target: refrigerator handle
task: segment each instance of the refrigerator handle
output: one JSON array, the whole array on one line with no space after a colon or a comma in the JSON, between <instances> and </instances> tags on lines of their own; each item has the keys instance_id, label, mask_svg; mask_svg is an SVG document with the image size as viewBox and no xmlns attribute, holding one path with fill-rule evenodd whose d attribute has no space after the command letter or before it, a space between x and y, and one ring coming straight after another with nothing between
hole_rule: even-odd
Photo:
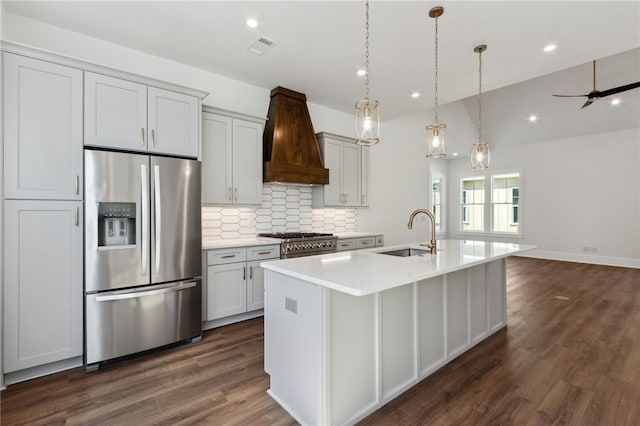
<instances>
[{"instance_id":1,"label":"refrigerator handle","mask_svg":"<svg viewBox=\"0 0 640 426\"><path fill-rule=\"evenodd\" d=\"M157 289L149 290L125 292L118 292L110 294L105 294L103 293L95 297L96 302L111 301L143 297L180 291L195 287L198 283L194 282L181 283L183 284L174 285Z\"/></svg>"},{"instance_id":2,"label":"refrigerator handle","mask_svg":"<svg viewBox=\"0 0 640 426\"><path fill-rule=\"evenodd\" d=\"M155 212L155 258L155 274L160 273L161 233L161 201L160 196L161 192L160 187L160 172L159 165L154 165L154 190Z\"/></svg>"},{"instance_id":3,"label":"refrigerator handle","mask_svg":"<svg viewBox=\"0 0 640 426\"><path fill-rule=\"evenodd\" d=\"M143 276L147 274L148 254L149 247L148 246L149 238L148 234L149 226L149 201L148 184L147 179L148 175L145 164L140 164L141 182L141 214L142 218L141 235L141 275Z\"/></svg>"}]
</instances>

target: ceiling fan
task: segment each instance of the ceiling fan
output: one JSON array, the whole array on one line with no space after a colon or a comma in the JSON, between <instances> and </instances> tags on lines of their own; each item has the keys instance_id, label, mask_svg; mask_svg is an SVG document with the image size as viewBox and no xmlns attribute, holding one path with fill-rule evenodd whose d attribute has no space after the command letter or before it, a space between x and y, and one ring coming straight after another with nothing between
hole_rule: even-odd
<instances>
[{"instance_id":1,"label":"ceiling fan","mask_svg":"<svg viewBox=\"0 0 640 426\"><path fill-rule=\"evenodd\" d=\"M594 59L593 64L593 90L587 94L583 95L559 95L555 94L552 96L559 97L587 97L587 100L581 109L586 107L590 105L595 101L601 98L619 93L640 87L640 82L636 82L606 90L602 91L596 90L596 62Z\"/></svg>"}]
</instances>

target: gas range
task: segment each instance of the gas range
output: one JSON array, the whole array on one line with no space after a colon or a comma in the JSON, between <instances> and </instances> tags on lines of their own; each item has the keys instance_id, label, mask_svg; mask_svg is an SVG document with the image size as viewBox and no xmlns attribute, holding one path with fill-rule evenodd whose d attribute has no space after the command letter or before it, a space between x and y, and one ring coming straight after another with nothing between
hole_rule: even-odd
<instances>
[{"instance_id":1,"label":"gas range","mask_svg":"<svg viewBox=\"0 0 640 426\"><path fill-rule=\"evenodd\" d=\"M261 233L257 235L260 237L274 238L282 240L281 245L281 259L307 256L335 252L337 245L337 237L329 233L297 232L287 232L283 233Z\"/></svg>"}]
</instances>

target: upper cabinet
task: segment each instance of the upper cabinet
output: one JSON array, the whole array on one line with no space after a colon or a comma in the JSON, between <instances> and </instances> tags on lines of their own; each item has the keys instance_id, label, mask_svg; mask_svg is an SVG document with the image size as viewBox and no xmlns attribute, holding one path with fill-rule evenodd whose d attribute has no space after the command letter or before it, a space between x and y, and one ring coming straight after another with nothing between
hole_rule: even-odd
<instances>
[{"instance_id":1,"label":"upper cabinet","mask_svg":"<svg viewBox=\"0 0 640 426\"><path fill-rule=\"evenodd\" d=\"M85 72L85 145L97 146L127 150L167 154L192 157L198 157L199 137L199 99L196 97L104 75L89 72Z\"/></svg>"},{"instance_id":2,"label":"upper cabinet","mask_svg":"<svg viewBox=\"0 0 640 426\"><path fill-rule=\"evenodd\" d=\"M39 199L82 200L82 177L83 172L82 141L82 70L8 53L3 53L4 95L3 100L4 122L4 196L8 199Z\"/></svg>"},{"instance_id":3,"label":"upper cabinet","mask_svg":"<svg viewBox=\"0 0 640 426\"><path fill-rule=\"evenodd\" d=\"M222 205L234 204L241 205L262 205L262 145L263 123L258 119L254 121L207 112L203 112L202 163L202 203Z\"/></svg>"},{"instance_id":4,"label":"upper cabinet","mask_svg":"<svg viewBox=\"0 0 640 426\"><path fill-rule=\"evenodd\" d=\"M368 195L369 147L357 145L353 139L323 132L317 134L318 140L324 159L325 167L329 168L329 185L313 187L313 207L329 206L334 207L359 207L368 206Z\"/></svg>"}]
</instances>

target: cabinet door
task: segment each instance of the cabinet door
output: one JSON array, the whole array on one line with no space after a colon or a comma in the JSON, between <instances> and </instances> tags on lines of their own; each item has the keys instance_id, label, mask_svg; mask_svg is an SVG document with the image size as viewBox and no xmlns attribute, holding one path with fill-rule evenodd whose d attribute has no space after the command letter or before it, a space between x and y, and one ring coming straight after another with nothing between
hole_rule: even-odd
<instances>
[{"instance_id":1,"label":"cabinet door","mask_svg":"<svg viewBox=\"0 0 640 426\"><path fill-rule=\"evenodd\" d=\"M361 151L360 146L350 143L343 143L343 150L342 177L344 198L346 206L361 206L361 194L360 185L361 181L360 177L361 173L361 167L360 163L361 159Z\"/></svg>"},{"instance_id":2,"label":"cabinet door","mask_svg":"<svg viewBox=\"0 0 640 426\"><path fill-rule=\"evenodd\" d=\"M4 277L4 372L6 373L79 356L83 353L83 286L82 261L83 257L82 222L82 201L43 201L7 200L5 204Z\"/></svg>"},{"instance_id":3,"label":"cabinet door","mask_svg":"<svg viewBox=\"0 0 640 426\"><path fill-rule=\"evenodd\" d=\"M147 86L90 72L85 72L85 145L98 146L138 151L147 151L147 129Z\"/></svg>"},{"instance_id":4,"label":"cabinet door","mask_svg":"<svg viewBox=\"0 0 640 426\"><path fill-rule=\"evenodd\" d=\"M361 182L360 186L361 192L360 201L361 201L360 205L365 207L369 206L368 192L369 176L370 146L361 146L361 174L360 172Z\"/></svg>"},{"instance_id":5,"label":"cabinet door","mask_svg":"<svg viewBox=\"0 0 640 426\"><path fill-rule=\"evenodd\" d=\"M263 147L262 138L263 128L261 124L237 119L233 119L233 201L237 204L251 204L262 205L262 169L263 171L262 152Z\"/></svg>"},{"instance_id":6,"label":"cabinet door","mask_svg":"<svg viewBox=\"0 0 640 426\"><path fill-rule=\"evenodd\" d=\"M4 75L4 137L5 197L12 199L58 199L77 200L82 199L82 115L82 71L75 69L11 54L5 53L3 69Z\"/></svg>"},{"instance_id":7,"label":"cabinet door","mask_svg":"<svg viewBox=\"0 0 640 426\"><path fill-rule=\"evenodd\" d=\"M232 162L233 158L232 151L232 118L209 113L203 113L202 123L203 127L202 148L202 204L232 204Z\"/></svg>"},{"instance_id":8,"label":"cabinet door","mask_svg":"<svg viewBox=\"0 0 640 426\"><path fill-rule=\"evenodd\" d=\"M246 312L247 308L247 287L246 283L247 273L247 263L238 263L209 266L207 270L207 321Z\"/></svg>"},{"instance_id":9,"label":"cabinet door","mask_svg":"<svg viewBox=\"0 0 640 426\"><path fill-rule=\"evenodd\" d=\"M148 130L149 134L148 147L149 152L178 155L197 158L199 149L199 131L198 126L199 102L196 97L157 88L148 87Z\"/></svg>"},{"instance_id":10,"label":"cabinet door","mask_svg":"<svg viewBox=\"0 0 640 426\"><path fill-rule=\"evenodd\" d=\"M325 167L329 169L329 184L324 186L324 205L331 206L343 206L342 175L343 142L325 138L323 146L324 150L324 157Z\"/></svg>"},{"instance_id":11,"label":"cabinet door","mask_svg":"<svg viewBox=\"0 0 640 426\"><path fill-rule=\"evenodd\" d=\"M247 311L251 311L265 308L264 307L264 269L260 265L260 261L247 262L249 278L247 282Z\"/></svg>"}]
</instances>

